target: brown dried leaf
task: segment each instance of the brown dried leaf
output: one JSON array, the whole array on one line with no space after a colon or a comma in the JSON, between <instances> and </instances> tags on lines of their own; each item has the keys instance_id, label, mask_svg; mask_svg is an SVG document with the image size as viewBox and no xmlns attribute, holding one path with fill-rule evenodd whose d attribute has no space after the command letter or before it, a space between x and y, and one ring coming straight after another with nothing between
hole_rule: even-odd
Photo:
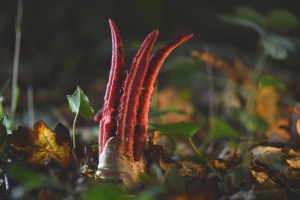
<instances>
[{"instance_id":1,"label":"brown dried leaf","mask_svg":"<svg viewBox=\"0 0 300 200\"><path fill-rule=\"evenodd\" d=\"M278 107L279 97L280 97L279 93L275 88L270 86L266 86L259 89L259 91L257 92L255 101L256 103L254 111L256 115L260 117L267 122L270 127L271 128L275 126L276 126L276 122L278 115L278 111L279 113Z\"/></svg>"},{"instance_id":2,"label":"brown dried leaf","mask_svg":"<svg viewBox=\"0 0 300 200\"><path fill-rule=\"evenodd\" d=\"M192 105L188 102L179 96L178 93L174 87L168 87L159 92L158 99L158 110L164 110L170 108L170 105L175 107L177 110L181 110L185 112L186 114L184 115L172 112L165 115L162 118L165 123L175 123L183 121L191 121L192 117L194 113L194 109Z\"/></svg>"},{"instance_id":3,"label":"brown dried leaf","mask_svg":"<svg viewBox=\"0 0 300 200\"><path fill-rule=\"evenodd\" d=\"M268 174L267 174L264 172L257 172L253 170L250 170L251 173L254 178L261 184L265 183L269 178Z\"/></svg>"},{"instance_id":4,"label":"brown dried leaf","mask_svg":"<svg viewBox=\"0 0 300 200\"><path fill-rule=\"evenodd\" d=\"M298 119L296 125L297 131L299 136L300 134L300 119Z\"/></svg>"},{"instance_id":5,"label":"brown dried leaf","mask_svg":"<svg viewBox=\"0 0 300 200\"><path fill-rule=\"evenodd\" d=\"M45 162L51 158L59 162L63 166L65 167L69 165L71 158L71 154L70 135L68 130L65 126L60 123L57 124L54 131L48 128L48 127L43 120L37 122L34 126L34 130L20 126L19 126L17 130L14 130L8 139L9 143L12 144L16 153L25 153L26 157L25 158L30 165L41 166L45 164Z\"/></svg>"}]
</instances>

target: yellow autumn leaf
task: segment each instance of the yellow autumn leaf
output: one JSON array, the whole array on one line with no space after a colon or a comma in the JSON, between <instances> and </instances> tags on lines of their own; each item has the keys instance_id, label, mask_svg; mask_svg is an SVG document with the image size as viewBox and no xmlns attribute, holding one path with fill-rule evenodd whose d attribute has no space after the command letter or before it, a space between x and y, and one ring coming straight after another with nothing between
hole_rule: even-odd
<instances>
[{"instance_id":1,"label":"yellow autumn leaf","mask_svg":"<svg viewBox=\"0 0 300 200\"><path fill-rule=\"evenodd\" d=\"M16 153L24 153L26 161L31 165L38 166L44 165L47 160L52 159L56 160L61 166L65 167L69 165L71 158L71 154L70 135L68 130L65 126L60 123L56 126L54 131L48 128L44 121L38 121L34 126L34 130L20 126L9 136L8 140L10 144L12 144Z\"/></svg>"},{"instance_id":2,"label":"yellow autumn leaf","mask_svg":"<svg viewBox=\"0 0 300 200\"><path fill-rule=\"evenodd\" d=\"M273 128L276 123L278 116L278 107L279 97L280 97L278 92L275 88L270 86L265 86L267 87L261 87L258 91L256 95L255 102L256 102L254 111L255 115L260 117L267 122L270 127Z\"/></svg>"}]
</instances>

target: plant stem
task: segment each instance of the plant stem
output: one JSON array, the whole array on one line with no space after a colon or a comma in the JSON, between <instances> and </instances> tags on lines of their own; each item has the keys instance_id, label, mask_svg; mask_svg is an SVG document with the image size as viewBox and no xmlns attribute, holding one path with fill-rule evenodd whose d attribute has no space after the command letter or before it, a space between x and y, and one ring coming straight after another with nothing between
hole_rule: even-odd
<instances>
[{"instance_id":1,"label":"plant stem","mask_svg":"<svg viewBox=\"0 0 300 200\"><path fill-rule=\"evenodd\" d=\"M30 127L34 125L35 118L34 105L33 89L32 85L31 87L30 85L27 89L27 99L28 113L29 123Z\"/></svg>"},{"instance_id":2,"label":"plant stem","mask_svg":"<svg viewBox=\"0 0 300 200\"><path fill-rule=\"evenodd\" d=\"M74 150L76 147L75 132L75 127L77 119L79 112L76 112L76 113L73 123L72 130L72 134L73 146Z\"/></svg>"},{"instance_id":3,"label":"plant stem","mask_svg":"<svg viewBox=\"0 0 300 200\"><path fill-rule=\"evenodd\" d=\"M196 154L206 159L198 149L195 144L192 140L192 139L190 136L188 139L191 146Z\"/></svg>"},{"instance_id":4,"label":"plant stem","mask_svg":"<svg viewBox=\"0 0 300 200\"><path fill-rule=\"evenodd\" d=\"M267 58L267 54L263 48L264 47L259 46L257 52L257 59L252 79L252 86L253 86L251 95L249 98L249 104L248 109L249 113L254 113L255 103L255 99L258 88L258 85L259 79L264 68Z\"/></svg>"},{"instance_id":5,"label":"plant stem","mask_svg":"<svg viewBox=\"0 0 300 200\"><path fill-rule=\"evenodd\" d=\"M16 34L15 47L13 65L13 75L12 84L11 109L10 113L12 121L13 121L17 105L18 95L18 89L17 82L18 78L19 58L20 53L21 35L21 25L22 21L23 5L23 0L18 0L17 16L15 30Z\"/></svg>"},{"instance_id":6,"label":"plant stem","mask_svg":"<svg viewBox=\"0 0 300 200\"><path fill-rule=\"evenodd\" d=\"M206 163L207 166L217 175L220 180L224 180L223 179L219 172L216 171L216 170L208 161L202 154L198 149L195 144L192 140L192 139L190 136L188 139L191 146L196 154L202 158L205 159Z\"/></svg>"},{"instance_id":7,"label":"plant stem","mask_svg":"<svg viewBox=\"0 0 300 200\"><path fill-rule=\"evenodd\" d=\"M3 101L3 97L0 93L0 117L4 116L3 115L3 103L2 105Z\"/></svg>"}]
</instances>

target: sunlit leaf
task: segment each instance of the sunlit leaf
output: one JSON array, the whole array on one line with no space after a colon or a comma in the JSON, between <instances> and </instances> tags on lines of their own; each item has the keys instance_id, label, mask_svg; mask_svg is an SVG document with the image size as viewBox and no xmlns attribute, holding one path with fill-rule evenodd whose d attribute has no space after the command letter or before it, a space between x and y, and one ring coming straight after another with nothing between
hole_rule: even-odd
<instances>
[{"instance_id":1,"label":"sunlit leaf","mask_svg":"<svg viewBox=\"0 0 300 200\"><path fill-rule=\"evenodd\" d=\"M116 185L110 184L97 184L88 188L88 190L82 195L81 199L84 200L93 200L100 199L119 200L126 200L128 199L124 192L124 191L120 190L122 189Z\"/></svg>"},{"instance_id":2,"label":"sunlit leaf","mask_svg":"<svg viewBox=\"0 0 300 200\"><path fill-rule=\"evenodd\" d=\"M89 119L92 118L93 114L94 114L94 110L91 106L87 97L79 86L77 86L77 88L73 95L67 95L67 97L69 104L70 109L73 113L77 113L82 116Z\"/></svg>"},{"instance_id":3,"label":"sunlit leaf","mask_svg":"<svg viewBox=\"0 0 300 200\"><path fill-rule=\"evenodd\" d=\"M274 77L267 75L262 77L261 77L259 81L259 85L262 87L270 86L280 91L286 90L285 89L285 83L278 79Z\"/></svg>"},{"instance_id":4,"label":"sunlit leaf","mask_svg":"<svg viewBox=\"0 0 300 200\"><path fill-rule=\"evenodd\" d=\"M299 26L299 22L297 18L294 14L287 10L279 9L280 10L275 10L270 13L267 17L267 21L268 25L275 29L280 31L287 32Z\"/></svg>"},{"instance_id":5,"label":"sunlit leaf","mask_svg":"<svg viewBox=\"0 0 300 200\"><path fill-rule=\"evenodd\" d=\"M11 135L8 136L8 140L10 144L12 144L17 153L26 153L26 160L29 164L37 166L43 166L46 161L51 158L59 162L63 166L69 166L71 158L71 153L70 134L68 130L65 126L60 123L57 124L54 131L50 130L47 126L44 121L38 121L34 126L34 130L20 126L19 125L18 129L13 131Z\"/></svg>"},{"instance_id":6,"label":"sunlit leaf","mask_svg":"<svg viewBox=\"0 0 300 200\"><path fill-rule=\"evenodd\" d=\"M197 132L201 127L199 124L197 124L186 122L178 122L180 123L164 124L149 124L157 130L162 134L167 136L176 137L182 137L189 138L196 134Z\"/></svg>"},{"instance_id":7,"label":"sunlit leaf","mask_svg":"<svg viewBox=\"0 0 300 200\"><path fill-rule=\"evenodd\" d=\"M281 148L274 147L268 146L258 146L252 149L253 157L254 160L257 160L268 165L271 169L274 169L280 172L284 172L284 168L285 168L283 160L283 157L284 155Z\"/></svg>"},{"instance_id":8,"label":"sunlit leaf","mask_svg":"<svg viewBox=\"0 0 300 200\"><path fill-rule=\"evenodd\" d=\"M261 184L265 183L268 179L269 181L269 177L267 173L263 172L257 172L253 170L250 170L251 173L254 178Z\"/></svg>"},{"instance_id":9,"label":"sunlit leaf","mask_svg":"<svg viewBox=\"0 0 300 200\"><path fill-rule=\"evenodd\" d=\"M239 132L227 123L219 119L215 118L214 118L212 122L212 126L209 133L212 136L218 138L236 138L240 136Z\"/></svg>"}]
</instances>

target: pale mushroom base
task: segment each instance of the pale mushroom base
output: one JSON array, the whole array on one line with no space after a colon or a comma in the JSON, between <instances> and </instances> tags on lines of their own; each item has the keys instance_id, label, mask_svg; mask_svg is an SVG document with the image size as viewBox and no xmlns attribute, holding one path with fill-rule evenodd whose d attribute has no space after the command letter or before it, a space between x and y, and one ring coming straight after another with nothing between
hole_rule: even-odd
<instances>
[{"instance_id":1,"label":"pale mushroom base","mask_svg":"<svg viewBox=\"0 0 300 200\"><path fill-rule=\"evenodd\" d=\"M144 160L132 162L129 155L125 152L126 142L125 138L115 137L111 137L106 143L102 152L100 155L99 160L98 168L95 175L96 179L101 180L107 182L112 182L121 183L127 190L132 190L140 186L140 181L139 174L145 170L145 164Z\"/></svg>"}]
</instances>

